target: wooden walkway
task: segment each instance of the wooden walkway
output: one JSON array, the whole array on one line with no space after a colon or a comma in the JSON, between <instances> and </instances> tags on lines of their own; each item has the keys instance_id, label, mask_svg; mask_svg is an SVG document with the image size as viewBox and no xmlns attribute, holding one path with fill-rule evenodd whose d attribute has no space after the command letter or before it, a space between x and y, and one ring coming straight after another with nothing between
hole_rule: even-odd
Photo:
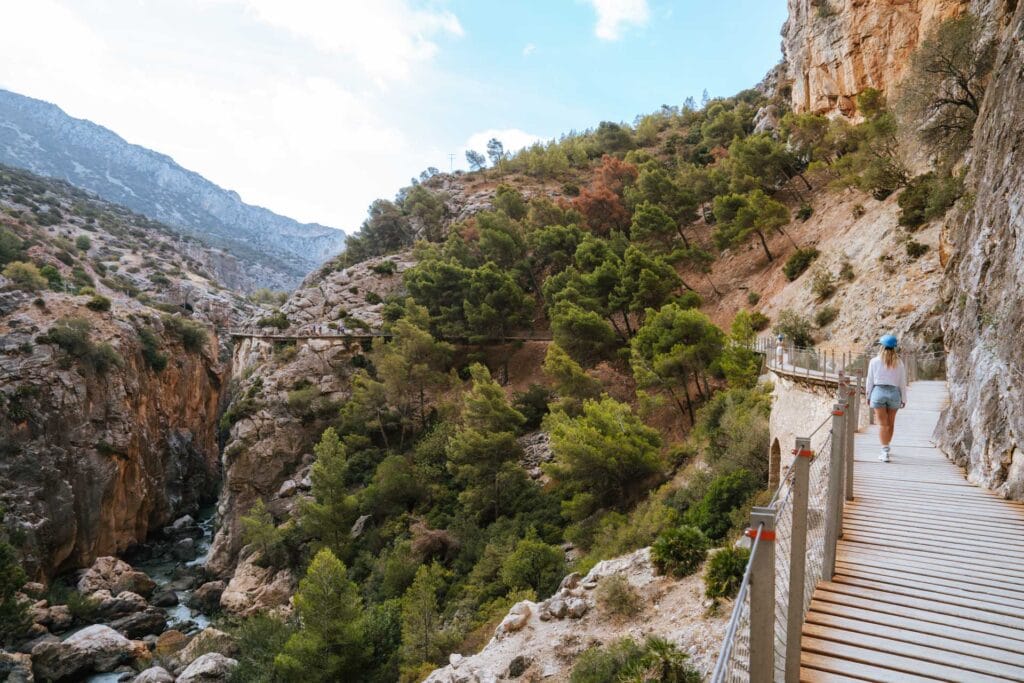
<instances>
[{"instance_id":1,"label":"wooden walkway","mask_svg":"<svg viewBox=\"0 0 1024 683\"><path fill-rule=\"evenodd\" d=\"M906 683L929 681L1024 681L1024 505L1005 500L966 481L960 468L951 463L932 445L931 436L948 395L944 382L916 382L911 386L908 407L898 413L891 463L878 462L877 425L855 436L855 500L845 505L843 538L838 543L836 577L817 586L803 630L801 680L810 682L883 681Z\"/></svg>"}]
</instances>

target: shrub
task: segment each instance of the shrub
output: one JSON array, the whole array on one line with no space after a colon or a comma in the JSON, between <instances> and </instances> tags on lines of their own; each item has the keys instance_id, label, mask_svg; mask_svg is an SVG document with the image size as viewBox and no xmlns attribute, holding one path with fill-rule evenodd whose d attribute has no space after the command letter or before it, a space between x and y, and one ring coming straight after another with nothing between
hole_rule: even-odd
<instances>
[{"instance_id":1,"label":"shrub","mask_svg":"<svg viewBox=\"0 0 1024 683\"><path fill-rule=\"evenodd\" d=\"M45 287L48 285L48 280L41 274L39 269L32 263L17 261L11 261L3 270L3 276L9 279L16 288L26 291L36 291Z\"/></svg>"},{"instance_id":2,"label":"shrub","mask_svg":"<svg viewBox=\"0 0 1024 683\"><path fill-rule=\"evenodd\" d=\"M57 321L48 332L36 339L41 343L54 344L70 355L76 357L82 357L91 352L92 346L89 336L91 325L88 320L80 318L72 318L66 317Z\"/></svg>"},{"instance_id":3,"label":"shrub","mask_svg":"<svg viewBox=\"0 0 1024 683\"><path fill-rule=\"evenodd\" d=\"M855 220L863 217L866 213L866 209L863 204L858 203L853 206L851 211L852 215Z\"/></svg>"},{"instance_id":4,"label":"shrub","mask_svg":"<svg viewBox=\"0 0 1024 683\"><path fill-rule=\"evenodd\" d=\"M803 274L814 260L818 257L820 252L814 248L802 248L795 251L787 260L783 268L783 272L789 281L793 281Z\"/></svg>"},{"instance_id":5,"label":"shrub","mask_svg":"<svg viewBox=\"0 0 1024 683\"><path fill-rule=\"evenodd\" d=\"M391 260L385 260L371 266L370 268L372 272L381 275L390 275L397 272L397 264Z\"/></svg>"},{"instance_id":6,"label":"shrub","mask_svg":"<svg viewBox=\"0 0 1024 683\"><path fill-rule=\"evenodd\" d=\"M278 310L269 316L262 317L257 322L257 326L262 327L273 327L281 330L285 330L290 326L290 322L286 315L282 311Z\"/></svg>"},{"instance_id":7,"label":"shrub","mask_svg":"<svg viewBox=\"0 0 1024 683\"><path fill-rule=\"evenodd\" d=\"M63 280L59 270L52 265L48 264L41 267L39 271L42 276L45 277L51 290L58 291L63 291Z\"/></svg>"},{"instance_id":8,"label":"shrub","mask_svg":"<svg viewBox=\"0 0 1024 683\"><path fill-rule=\"evenodd\" d=\"M810 288L819 301L823 301L829 298L835 293L837 288L835 280L831 272L824 268L816 268L811 277Z\"/></svg>"},{"instance_id":9,"label":"shrub","mask_svg":"<svg viewBox=\"0 0 1024 683\"><path fill-rule=\"evenodd\" d=\"M808 347L813 346L814 342L810 320L790 309L784 309L777 317L773 332L782 335L793 344L798 347Z\"/></svg>"},{"instance_id":10,"label":"shrub","mask_svg":"<svg viewBox=\"0 0 1024 683\"><path fill-rule=\"evenodd\" d=\"M733 510L742 506L758 488L757 478L749 470L739 469L730 473L721 475L712 481L704 498L685 513L684 521L695 526L706 534L712 540L720 540L726 536L732 527L728 516Z\"/></svg>"},{"instance_id":11,"label":"shrub","mask_svg":"<svg viewBox=\"0 0 1024 683\"><path fill-rule=\"evenodd\" d=\"M165 327L168 332L177 337L187 351L195 353L201 352L207 340L207 331L200 323L182 318L178 316L165 315L162 319Z\"/></svg>"},{"instance_id":12,"label":"shrub","mask_svg":"<svg viewBox=\"0 0 1024 683\"><path fill-rule=\"evenodd\" d=\"M912 259L916 259L921 257L929 250L929 246L926 244L918 242L914 240L910 240L906 242L905 247L907 255Z\"/></svg>"},{"instance_id":13,"label":"shrub","mask_svg":"<svg viewBox=\"0 0 1024 683\"><path fill-rule=\"evenodd\" d=\"M805 203L797 210L796 214L797 218L803 222L806 222L813 214L813 209L810 205Z\"/></svg>"},{"instance_id":14,"label":"shrub","mask_svg":"<svg viewBox=\"0 0 1024 683\"><path fill-rule=\"evenodd\" d=\"M315 404L321 396L321 392L318 386L308 386L287 392L287 403L289 410L298 416L303 417L312 417L315 413Z\"/></svg>"},{"instance_id":15,"label":"shrub","mask_svg":"<svg viewBox=\"0 0 1024 683\"><path fill-rule=\"evenodd\" d=\"M516 392L513 397L513 407L523 415L526 419L521 428L523 432L533 431L539 428L543 419L549 412L549 404L553 397L552 391L541 385L535 383L530 385L526 392Z\"/></svg>"},{"instance_id":16,"label":"shrub","mask_svg":"<svg viewBox=\"0 0 1024 683\"><path fill-rule=\"evenodd\" d=\"M142 328L138 330L138 335L142 351L143 358L146 364L152 369L157 372L163 371L167 366L168 358L166 354L162 353L159 349L160 341L156 334L149 328Z\"/></svg>"},{"instance_id":17,"label":"shrub","mask_svg":"<svg viewBox=\"0 0 1024 683\"><path fill-rule=\"evenodd\" d=\"M733 598L737 593L751 553L748 549L733 546L729 546L718 551L709 560L704 577L705 595L709 598Z\"/></svg>"},{"instance_id":18,"label":"shrub","mask_svg":"<svg viewBox=\"0 0 1024 683\"><path fill-rule=\"evenodd\" d=\"M764 314L757 311L750 312L750 321L752 329L756 332L766 329L770 323L770 319Z\"/></svg>"},{"instance_id":19,"label":"shrub","mask_svg":"<svg viewBox=\"0 0 1024 683\"><path fill-rule=\"evenodd\" d=\"M762 296L759 293L751 291L752 292L748 292L747 299L749 305L753 306L758 304Z\"/></svg>"},{"instance_id":20,"label":"shrub","mask_svg":"<svg viewBox=\"0 0 1024 683\"><path fill-rule=\"evenodd\" d=\"M691 525L682 525L661 534L651 546L651 557L653 563L662 574L669 574L678 578L692 574L704 560L709 545L708 539L700 529Z\"/></svg>"},{"instance_id":21,"label":"shrub","mask_svg":"<svg viewBox=\"0 0 1024 683\"><path fill-rule=\"evenodd\" d=\"M610 615L628 617L636 614L642 609L642 599L638 592L626 578L618 573L600 578L596 591L596 602L603 612Z\"/></svg>"},{"instance_id":22,"label":"shrub","mask_svg":"<svg viewBox=\"0 0 1024 683\"><path fill-rule=\"evenodd\" d=\"M820 329L828 325L834 321L838 315L838 308L831 306L825 306L818 310L815 315L815 322Z\"/></svg>"},{"instance_id":23,"label":"shrub","mask_svg":"<svg viewBox=\"0 0 1024 683\"><path fill-rule=\"evenodd\" d=\"M548 544L534 537L528 536L519 541L512 552L503 560L500 570L501 581L511 590L530 588L534 590L538 596L548 596L556 590L565 570L565 554L560 548Z\"/></svg>"},{"instance_id":24,"label":"shrub","mask_svg":"<svg viewBox=\"0 0 1024 683\"><path fill-rule=\"evenodd\" d=\"M963 193L963 183L959 177L949 176L938 176L933 173L927 173L910 181L897 200L900 207L899 224L909 228L916 228L930 221L942 217Z\"/></svg>"},{"instance_id":25,"label":"shrub","mask_svg":"<svg viewBox=\"0 0 1024 683\"><path fill-rule=\"evenodd\" d=\"M89 309L94 311L101 312L109 311L111 307L111 300L104 296L95 293L86 304Z\"/></svg>"},{"instance_id":26,"label":"shrub","mask_svg":"<svg viewBox=\"0 0 1024 683\"><path fill-rule=\"evenodd\" d=\"M605 646L594 646L582 653L573 668L570 679L571 683L631 683L635 681L657 681L663 683L700 683L702 675L687 663L688 656L672 643L656 636L649 636L642 646L629 638L624 638Z\"/></svg>"},{"instance_id":27,"label":"shrub","mask_svg":"<svg viewBox=\"0 0 1024 683\"><path fill-rule=\"evenodd\" d=\"M106 342L102 342L94 347L88 358L89 362L97 372L103 373L112 367L122 367L124 364L123 358L112 345Z\"/></svg>"},{"instance_id":28,"label":"shrub","mask_svg":"<svg viewBox=\"0 0 1024 683\"><path fill-rule=\"evenodd\" d=\"M847 259L845 257L840 266L839 278L846 281L851 282L856 278L855 272L851 262Z\"/></svg>"},{"instance_id":29,"label":"shrub","mask_svg":"<svg viewBox=\"0 0 1024 683\"><path fill-rule=\"evenodd\" d=\"M382 303L383 301L381 296L375 292L371 291L367 291L364 296L364 300L369 304L373 305Z\"/></svg>"},{"instance_id":30,"label":"shrub","mask_svg":"<svg viewBox=\"0 0 1024 683\"><path fill-rule=\"evenodd\" d=\"M82 252L86 252L90 249L92 245L91 240L87 235L81 235L76 238L75 245L78 250Z\"/></svg>"}]
</instances>

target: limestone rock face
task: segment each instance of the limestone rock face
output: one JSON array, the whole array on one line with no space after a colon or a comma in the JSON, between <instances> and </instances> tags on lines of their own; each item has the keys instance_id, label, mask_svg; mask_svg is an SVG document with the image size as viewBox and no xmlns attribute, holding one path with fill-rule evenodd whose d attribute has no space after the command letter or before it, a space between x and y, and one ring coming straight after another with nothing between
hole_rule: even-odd
<instances>
[{"instance_id":1,"label":"limestone rock face","mask_svg":"<svg viewBox=\"0 0 1024 683\"><path fill-rule=\"evenodd\" d=\"M296 580L290 571L261 567L255 563L255 557L249 556L240 563L222 595L220 601L221 608L230 614L245 616L258 611L279 608L288 608L291 595L294 591Z\"/></svg>"},{"instance_id":2,"label":"limestone rock face","mask_svg":"<svg viewBox=\"0 0 1024 683\"><path fill-rule=\"evenodd\" d=\"M143 572L134 570L129 564L115 557L106 556L97 558L89 569L82 575L77 584L79 592L86 594L90 594L100 590L105 590L116 595L126 590L148 598L153 592L157 584L147 575Z\"/></svg>"},{"instance_id":3,"label":"limestone rock face","mask_svg":"<svg viewBox=\"0 0 1024 683\"><path fill-rule=\"evenodd\" d=\"M0 676L8 683L31 683L35 680L32 670L32 665L30 656L26 654L9 653L4 651L0 651Z\"/></svg>"},{"instance_id":4,"label":"limestone rock face","mask_svg":"<svg viewBox=\"0 0 1024 683\"><path fill-rule=\"evenodd\" d=\"M788 0L789 17L782 30L787 79L792 86L792 106L795 111L852 116L856 114L855 96L867 87L877 88L888 95L904 75L911 54L935 21L955 16L969 7L967 0Z\"/></svg>"},{"instance_id":5,"label":"limestone rock face","mask_svg":"<svg viewBox=\"0 0 1024 683\"><path fill-rule=\"evenodd\" d=\"M1007 26L975 130L968 184L976 189L976 198L961 220L948 222L944 241L949 252L945 294L947 305L943 325L948 355L950 403L936 432L945 453L968 470L969 478L1011 498L1024 499L1024 358L1020 340L1024 331L1024 126L1024 57L1019 38L1024 30L1024 4L1019 4L1011 17L1003 17Z\"/></svg>"}]
</instances>

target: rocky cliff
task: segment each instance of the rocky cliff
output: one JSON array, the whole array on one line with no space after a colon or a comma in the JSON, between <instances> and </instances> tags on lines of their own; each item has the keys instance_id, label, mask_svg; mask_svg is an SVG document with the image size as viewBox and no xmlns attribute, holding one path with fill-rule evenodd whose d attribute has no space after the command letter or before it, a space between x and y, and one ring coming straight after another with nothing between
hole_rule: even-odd
<instances>
[{"instance_id":1,"label":"rocky cliff","mask_svg":"<svg viewBox=\"0 0 1024 683\"><path fill-rule=\"evenodd\" d=\"M795 111L852 116L856 114L855 96L869 86L890 95L905 73L912 52L935 21L955 16L966 9L969 3L963 0L788 0L789 16L782 30L784 59L788 79L792 89L792 106Z\"/></svg>"},{"instance_id":2,"label":"rocky cliff","mask_svg":"<svg viewBox=\"0 0 1024 683\"><path fill-rule=\"evenodd\" d=\"M178 254L174 235L141 217L70 190L67 186L9 169L0 169L0 240L6 276L0 276L0 501L7 513L5 521L31 575L41 579L91 563L94 557L121 553L159 527L217 495L219 469L216 424L229 361L217 333L253 307L223 289L202 272L199 261Z\"/></svg>"},{"instance_id":3,"label":"rocky cliff","mask_svg":"<svg viewBox=\"0 0 1024 683\"><path fill-rule=\"evenodd\" d=\"M160 221L227 251L247 265L236 274L237 283L247 289L263 286L275 288L293 288L306 273L343 249L344 232L317 224L304 224L262 208L244 203L236 193L219 187L196 173L183 168L166 156L127 142L111 131L92 122L71 117L54 105L0 89L0 162L48 176L59 178Z\"/></svg>"},{"instance_id":4,"label":"rocky cliff","mask_svg":"<svg viewBox=\"0 0 1024 683\"><path fill-rule=\"evenodd\" d=\"M1010 14L987 17L997 26L1006 28L975 132L973 157L968 178L976 196L959 221L949 223L944 237L949 255L947 265L945 335L949 358L950 406L939 427L941 442L948 455L967 468L972 479L1016 499L1024 498L1024 357L1020 338L1024 327L1024 129L1021 125L1024 116L1024 4ZM1002 10L1013 9L1015 2L1006 2Z\"/></svg>"}]
</instances>

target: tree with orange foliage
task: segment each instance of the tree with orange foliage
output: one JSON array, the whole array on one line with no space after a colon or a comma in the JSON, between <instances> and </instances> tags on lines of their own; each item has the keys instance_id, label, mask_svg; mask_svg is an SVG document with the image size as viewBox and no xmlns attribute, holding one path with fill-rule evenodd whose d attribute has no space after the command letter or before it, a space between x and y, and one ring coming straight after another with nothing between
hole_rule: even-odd
<instances>
[{"instance_id":1,"label":"tree with orange foliage","mask_svg":"<svg viewBox=\"0 0 1024 683\"><path fill-rule=\"evenodd\" d=\"M638 176L638 166L606 154L602 157L601 164L597 170L593 185L602 184L620 196L622 196L625 187L635 182Z\"/></svg>"},{"instance_id":2,"label":"tree with orange foliage","mask_svg":"<svg viewBox=\"0 0 1024 683\"><path fill-rule=\"evenodd\" d=\"M574 207L583 215L587 228L594 234L605 236L615 229L624 230L629 226L631 217L618 194L602 183L595 183L588 187L583 189L573 203Z\"/></svg>"}]
</instances>

